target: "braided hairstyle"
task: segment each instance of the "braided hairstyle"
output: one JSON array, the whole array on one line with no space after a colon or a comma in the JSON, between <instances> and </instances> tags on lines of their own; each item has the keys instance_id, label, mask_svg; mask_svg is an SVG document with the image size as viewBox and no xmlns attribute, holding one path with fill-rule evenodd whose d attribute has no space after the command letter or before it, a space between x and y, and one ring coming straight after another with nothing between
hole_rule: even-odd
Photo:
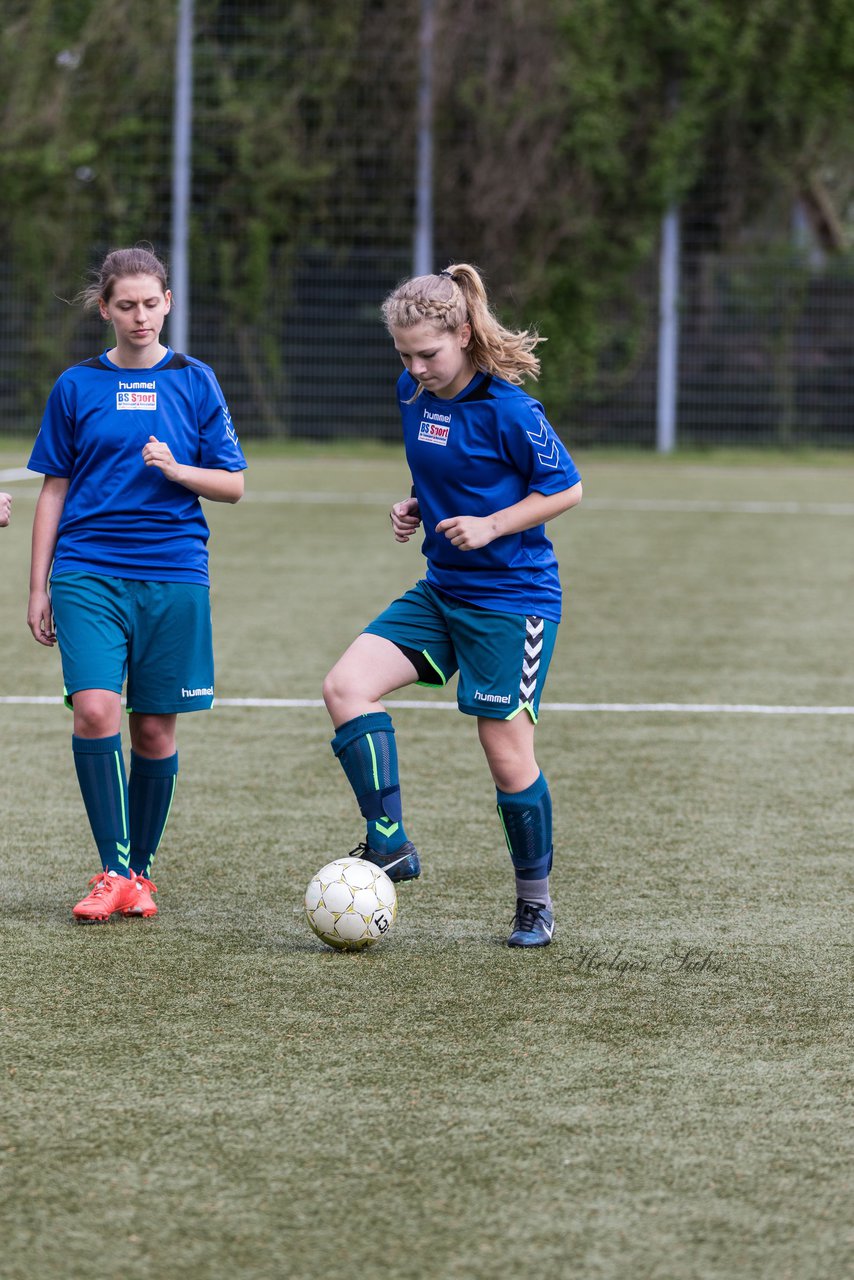
<instances>
[{"instance_id":1,"label":"braided hairstyle","mask_svg":"<svg viewBox=\"0 0 854 1280\"><path fill-rule=\"evenodd\" d=\"M386 328L409 328L423 321L433 323L439 331L455 333L468 321L472 334L467 353L478 370L490 373L516 385L539 375L540 361L533 351L543 339L533 330L512 331L502 326L490 308L484 283L476 267L463 263L450 265L441 273L414 277L399 285L386 299L381 309Z\"/></svg>"}]
</instances>

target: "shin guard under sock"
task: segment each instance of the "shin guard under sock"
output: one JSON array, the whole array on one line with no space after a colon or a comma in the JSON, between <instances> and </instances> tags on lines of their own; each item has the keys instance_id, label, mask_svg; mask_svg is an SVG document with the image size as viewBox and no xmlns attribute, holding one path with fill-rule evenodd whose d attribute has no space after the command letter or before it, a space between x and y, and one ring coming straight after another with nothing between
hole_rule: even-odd
<instances>
[{"instance_id":1,"label":"shin guard under sock","mask_svg":"<svg viewBox=\"0 0 854 1280\"><path fill-rule=\"evenodd\" d=\"M331 745L350 783L367 824L367 844L380 853L394 853L406 843L408 838L403 827L397 756L392 721L386 712L361 715L338 727Z\"/></svg>"},{"instance_id":2,"label":"shin guard under sock","mask_svg":"<svg viewBox=\"0 0 854 1280\"><path fill-rule=\"evenodd\" d=\"M522 792L508 793L496 790L497 805L516 878L517 896L530 901L540 901L550 906L548 878L552 863L552 809L550 793L545 776L541 772L534 783Z\"/></svg>"},{"instance_id":3,"label":"shin guard under sock","mask_svg":"<svg viewBox=\"0 0 854 1280\"><path fill-rule=\"evenodd\" d=\"M141 756L132 750L129 783L130 868L137 874L149 878L154 857L159 847L168 819L176 788L178 769L178 753L163 759L151 759Z\"/></svg>"},{"instance_id":4,"label":"shin guard under sock","mask_svg":"<svg viewBox=\"0 0 854 1280\"><path fill-rule=\"evenodd\" d=\"M72 735L72 747L77 775L86 810L104 870L113 871L125 877L130 877L130 842L128 820L128 789L120 733L102 738L88 739Z\"/></svg>"}]
</instances>

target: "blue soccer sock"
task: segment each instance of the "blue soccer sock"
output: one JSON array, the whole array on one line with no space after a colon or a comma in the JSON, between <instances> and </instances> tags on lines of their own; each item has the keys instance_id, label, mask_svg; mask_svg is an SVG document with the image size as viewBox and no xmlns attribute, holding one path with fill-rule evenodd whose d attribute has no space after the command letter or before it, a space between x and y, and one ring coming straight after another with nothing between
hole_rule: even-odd
<instances>
[{"instance_id":1,"label":"blue soccer sock","mask_svg":"<svg viewBox=\"0 0 854 1280\"><path fill-rule=\"evenodd\" d=\"M496 789L497 806L515 874L517 897L551 906L548 879L552 864L553 851L552 834L552 806L548 783L541 772L533 784L522 792L508 793Z\"/></svg>"},{"instance_id":2,"label":"blue soccer sock","mask_svg":"<svg viewBox=\"0 0 854 1280\"><path fill-rule=\"evenodd\" d=\"M391 718L386 712L363 714L338 727L331 744L356 796L360 810L367 822L367 843L375 852L394 853L409 840L403 826L397 755Z\"/></svg>"},{"instance_id":3,"label":"blue soccer sock","mask_svg":"<svg viewBox=\"0 0 854 1280\"><path fill-rule=\"evenodd\" d=\"M103 738L87 739L72 735L72 747L77 775L89 821L100 855L103 869L126 877L130 877L130 841L128 823L128 790L120 733Z\"/></svg>"},{"instance_id":4,"label":"blue soccer sock","mask_svg":"<svg viewBox=\"0 0 854 1280\"><path fill-rule=\"evenodd\" d=\"M131 750L131 760L129 782L130 866L136 874L148 878L167 823L176 787L178 771L178 753L163 759L148 759Z\"/></svg>"}]
</instances>

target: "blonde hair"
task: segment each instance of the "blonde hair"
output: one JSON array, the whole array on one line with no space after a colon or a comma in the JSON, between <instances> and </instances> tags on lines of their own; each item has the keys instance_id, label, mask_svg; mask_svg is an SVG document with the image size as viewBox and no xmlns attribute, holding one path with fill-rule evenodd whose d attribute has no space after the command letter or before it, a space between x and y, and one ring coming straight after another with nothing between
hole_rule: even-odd
<instances>
[{"instance_id":1,"label":"blonde hair","mask_svg":"<svg viewBox=\"0 0 854 1280\"><path fill-rule=\"evenodd\" d=\"M94 279L77 297L86 310L95 310L101 300L108 303L118 279L141 275L150 275L158 279L165 295L167 288L167 269L151 249L140 245L133 248L114 250L108 253L101 266L93 271Z\"/></svg>"},{"instance_id":2,"label":"blonde hair","mask_svg":"<svg viewBox=\"0 0 854 1280\"><path fill-rule=\"evenodd\" d=\"M537 345L545 340L533 329L514 331L505 328L492 312L482 278L476 267L466 263L450 265L438 274L419 276L403 282L386 299L381 309L386 328L408 328L427 320L441 331L455 333L467 322L471 325L471 341L467 351L475 367L517 385L529 378L537 379L540 371L540 360L533 352Z\"/></svg>"}]
</instances>

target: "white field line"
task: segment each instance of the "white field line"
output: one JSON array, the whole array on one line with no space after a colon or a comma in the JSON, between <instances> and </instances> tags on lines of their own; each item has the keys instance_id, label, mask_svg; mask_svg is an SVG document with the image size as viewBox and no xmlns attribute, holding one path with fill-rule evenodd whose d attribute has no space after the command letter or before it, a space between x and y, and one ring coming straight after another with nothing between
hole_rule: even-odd
<instances>
[{"instance_id":1,"label":"white field line","mask_svg":"<svg viewBox=\"0 0 854 1280\"><path fill-rule=\"evenodd\" d=\"M821 716L854 716L854 706L691 703L658 702L642 703L605 702L597 703L546 702L541 704L541 711L587 713L648 713L703 714L743 714ZM215 698L216 707L267 709L321 709L325 705L320 699L238 698ZM456 702L447 700L389 700L384 704L391 708L430 710L456 710ZM57 696L0 696L0 705L61 705L64 698Z\"/></svg>"},{"instance_id":2,"label":"white field line","mask_svg":"<svg viewBox=\"0 0 854 1280\"><path fill-rule=\"evenodd\" d=\"M43 476L26 468L15 468L13 469L0 470L0 482L5 483L9 483L21 480L42 480Z\"/></svg>"}]
</instances>

